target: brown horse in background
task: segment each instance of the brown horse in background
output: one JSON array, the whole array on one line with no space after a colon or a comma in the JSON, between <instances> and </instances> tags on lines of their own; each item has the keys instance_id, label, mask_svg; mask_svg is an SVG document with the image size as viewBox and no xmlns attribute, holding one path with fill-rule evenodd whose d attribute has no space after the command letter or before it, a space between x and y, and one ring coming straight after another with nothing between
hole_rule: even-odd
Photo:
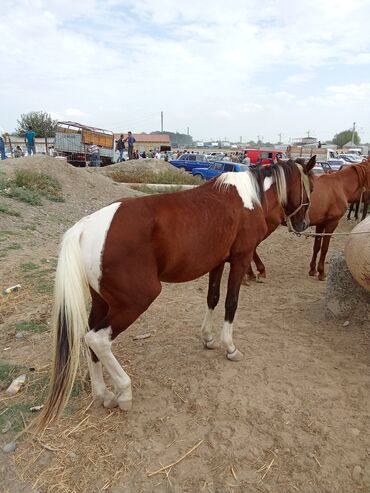
<instances>
[{"instance_id":1,"label":"brown horse in background","mask_svg":"<svg viewBox=\"0 0 370 493\"><path fill-rule=\"evenodd\" d=\"M348 203L359 201L363 188L370 190L370 159L360 164L348 166L337 172L315 176L314 183L314 191L311 196L311 204L308 212L311 226L316 226L316 234L325 233L329 235L325 236L316 236L314 241L313 254L310 264L310 268L309 275L314 276L318 271L318 280L325 280L325 270L324 268L325 260L331 238L330 234L334 232L340 220L345 214L348 207ZM270 216L267 220L268 230L266 237L270 235L284 220L283 212L277 205L274 210L270 212ZM253 256L253 260L261 277L266 277L265 266L255 250ZM248 272L248 278L254 279L255 277L251 265ZM320 251L320 256L318 264L316 266L317 258ZM243 281L244 285L247 281L247 277Z\"/></svg>"},{"instance_id":2,"label":"brown horse in background","mask_svg":"<svg viewBox=\"0 0 370 493\"><path fill-rule=\"evenodd\" d=\"M361 221L364 220L368 212L368 208L370 203L370 191L364 191L359 201L350 203L349 212L348 210L347 220L351 220L351 214L355 209L355 220L358 220L358 217L360 206L360 200L363 206Z\"/></svg>"},{"instance_id":3,"label":"brown horse in background","mask_svg":"<svg viewBox=\"0 0 370 493\"><path fill-rule=\"evenodd\" d=\"M56 274L53 329L54 335L53 368L48 399L36 426L39 431L60 415L70 395L78 366L81 340L85 338L94 401L109 409L118 406L123 410L130 410L132 401L131 380L111 351L112 340L125 330L147 309L160 293L162 282L174 283L190 281L209 272L208 306L202 328L202 337L205 348L215 348L211 316L219 300L221 280L225 262L230 262L223 329L220 336L228 359L238 361L243 356L233 342L233 325L241 282L251 262L254 250L267 234L266 215L278 205L299 232L308 226L307 212L312 186L311 165L301 166L291 162L239 173L226 173L192 190L123 200L112 204L80 220L64 235ZM107 389L103 376L103 366L112 379L114 392ZM93 301L88 319L85 300L89 292Z\"/></svg>"}]
</instances>

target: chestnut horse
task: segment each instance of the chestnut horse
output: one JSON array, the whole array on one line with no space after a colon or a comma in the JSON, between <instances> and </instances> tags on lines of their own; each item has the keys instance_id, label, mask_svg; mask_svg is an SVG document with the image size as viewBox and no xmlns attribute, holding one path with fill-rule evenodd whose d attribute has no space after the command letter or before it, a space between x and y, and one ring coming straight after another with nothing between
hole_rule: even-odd
<instances>
[{"instance_id":1,"label":"chestnut horse","mask_svg":"<svg viewBox=\"0 0 370 493\"><path fill-rule=\"evenodd\" d=\"M348 166L337 172L316 176L314 182L314 191L311 197L311 202L309 210L309 218L311 226L316 226L316 234L325 233L329 236L316 236L314 241L313 254L310 265L309 275L314 276L318 270L318 280L325 280L325 275L324 264L331 237L329 234L334 232L340 220L345 214L348 207L348 203L359 201L364 188L369 191L370 189L370 159L360 164L356 164ZM281 207L277 203L274 209L270 211L270 216L266 220L268 227L267 237L284 221L284 215ZM261 277L265 277L265 266L255 250L253 256L253 260ZM250 265L248 273L248 278L256 278ZM320 251L320 256L318 264L316 267L317 257ZM247 283L245 278L242 283Z\"/></svg>"},{"instance_id":2,"label":"chestnut horse","mask_svg":"<svg viewBox=\"0 0 370 493\"><path fill-rule=\"evenodd\" d=\"M278 204L299 232L308 226L307 210L312 186L311 165L301 166L292 162L239 173L226 173L194 189L173 193L122 200L111 204L82 219L64 234L55 280L53 368L48 398L37 425L39 431L59 416L68 400L78 367L81 338L85 340L94 401L109 409L118 406L123 410L130 410L132 402L131 380L113 355L111 349L112 340L125 330L145 311L161 292L161 282L175 283L190 281L209 272L208 307L202 327L202 339L206 348L213 348L212 314L219 300L221 278L225 262L230 262L224 321L221 337L228 359L237 361L243 356L233 343L233 324L242 279L251 261L254 250L267 233L265 215ZM114 393L107 388L103 378L103 366L112 379ZM88 291L93 301L88 319L85 302Z\"/></svg>"},{"instance_id":3,"label":"chestnut horse","mask_svg":"<svg viewBox=\"0 0 370 493\"><path fill-rule=\"evenodd\" d=\"M361 221L364 220L367 214L369 205L370 203L370 191L364 191L360 200L359 201L350 203L349 212L348 210L347 220L350 220L352 211L355 210L355 220L358 220L359 208L360 208L360 201L362 201L363 207Z\"/></svg>"}]
</instances>

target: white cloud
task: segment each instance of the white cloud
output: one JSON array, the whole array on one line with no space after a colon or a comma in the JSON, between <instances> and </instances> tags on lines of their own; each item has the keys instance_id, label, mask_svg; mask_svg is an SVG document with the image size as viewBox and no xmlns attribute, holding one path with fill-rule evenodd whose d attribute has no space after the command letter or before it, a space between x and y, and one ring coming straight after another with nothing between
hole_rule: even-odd
<instances>
[{"instance_id":1,"label":"white cloud","mask_svg":"<svg viewBox=\"0 0 370 493\"><path fill-rule=\"evenodd\" d=\"M230 0L227 4L220 0L189 0L182 2L171 0L108 0L102 3L95 0L66 1L50 0L36 0L30 4L29 0L5 0L2 10L0 57L3 69L0 74L1 117L8 129L13 129L20 113L41 109L52 112L60 118L75 118L89 124L116 130L150 131L160 128L160 110L165 111L165 128L185 132L188 125L192 134L198 138L228 134L228 138L255 138L258 133L272 140L282 131L287 135L300 136L309 126L325 137L330 137L348 121L361 120L369 135L365 140L370 140L370 117L364 109L364 101L369 95L370 71L364 72L370 61L370 41L367 24L370 6L366 0L354 0L338 7L337 0L304 0L294 3L289 0ZM351 70L362 70L351 77Z\"/></svg>"}]
</instances>

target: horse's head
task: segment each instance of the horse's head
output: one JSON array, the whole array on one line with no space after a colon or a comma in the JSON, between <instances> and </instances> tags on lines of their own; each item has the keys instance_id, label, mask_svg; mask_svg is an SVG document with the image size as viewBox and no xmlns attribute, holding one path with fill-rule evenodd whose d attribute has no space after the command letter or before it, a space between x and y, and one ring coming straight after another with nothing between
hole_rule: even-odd
<instances>
[{"instance_id":1,"label":"horse's head","mask_svg":"<svg viewBox=\"0 0 370 493\"><path fill-rule=\"evenodd\" d=\"M285 219L289 230L300 232L306 229L309 225L308 211L310 206L310 196L313 189L313 174L311 171L316 163L316 156L313 156L307 163L302 159L298 159L295 161L290 160L287 164L291 167L291 178L287 186L287 195L286 202L283 206Z\"/></svg>"}]
</instances>

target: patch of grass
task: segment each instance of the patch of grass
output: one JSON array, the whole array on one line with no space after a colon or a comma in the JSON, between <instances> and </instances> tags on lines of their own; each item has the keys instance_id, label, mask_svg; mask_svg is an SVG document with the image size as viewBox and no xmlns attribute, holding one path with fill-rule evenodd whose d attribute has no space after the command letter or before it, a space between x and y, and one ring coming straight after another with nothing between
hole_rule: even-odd
<instances>
[{"instance_id":1,"label":"patch of grass","mask_svg":"<svg viewBox=\"0 0 370 493\"><path fill-rule=\"evenodd\" d=\"M0 194L4 196L10 197L25 203L36 206L42 205L42 197L46 198L49 200L61 202L64 201L62 194L62 187L58 181L47 174L35 171L27 170L17 170L13 178L6 178L0 175Z\"/></svg>"},{"instance_id":2,"label":"patch of grass","mask_svg":"<svg viewBox=\"0 0 370 493\"><path fill-rule=\"evenodd\" d=\"M168 170L157 173L150 170L142 169L134 171L123 171L125 170L114 171L111 175L112 179L117 182L128 183L143 183L166 184L173 184L177 185L188 184L198 185L202 183L202 181L199 177L195 177L187 173L174 170Z\"/></svg>"},{"instance_id":3,"label":"patch of grass","mask_svg":"<svg viewBox=\"0 0 370 493\"><path fill-rule=\"evenodd\" d=\"M27 262L22 264L21 263L21 268L22 272L27 272L32 271L38 269L39 269L39 265L36 264L32 262Z\"/></svg>"},{"instance_id":4,"label":"patch of grass","mask_svg":"<svg viewBox=\"0 0 370 493\"><path fill-rule=\"evenodd\" d=\"M44 323L35 321L22 321L16 324L16 326L17 330L23 331L27 331L39 333L46 332L44 331L48 330L48 326Z\"/></svg>"},{"instance_id":5,"label":"patch of grass","mask_svg":"<svg viewBox=\"0 0 370 493\"><path fill-rule=\"evenodd\" d=\"M8 405L5 409L3 413L0 417L0 429L5 427L8 421L11 423L11 431L16 432L22 430L23 426L23 421L22 414L24 418L25 417L31 415L30 408L35 404L31 403L15 403L17 404Z\"/></svg>"},{"instance_id":6,"label":"patch of grass","mask_svg":"<svg viewBox=\"0 0 370 493\"><path fill-rule=\"evenodd\" d=\"M16 231L10 230L0 230L0 238L2 237L6 237L16 235L17 233Z\"/></svg>"},{"instance_id":7,"label":"patch of grass","mask_svg":"<svg viewBox=\"0 0 370 493\"><path fill-rule=\"evenodd\" d=\"M18 366L8 364L8 363L0 361L0 377L1 387L5 389L11 382L15 373L19 368Z\"/></svg>"},{"instance_id":8,"label":"patch of grass","mask_svg":"<svg viewBox=\"0 0 370 493\"><path fill-rule=\"evenodd\" d=\"M132 187L133 189L141 192L147 194L155 194L168 193L175 192L181 190L181 186L177 186L175 185L165 190L162 190L154 189L150 187L145 184L141 185L140 185Z\"/></svg>"},{"instance_id":9,"label":"patch of grass","mask_svg":"<svg viewBox=\"0 0 370 493\"><path fill-rule=\"evenodd\" d=\"M54 285L55 262L51 260L51 264L50 268L41 268L41 266L36 264L32 262L26 262L21 265L21 270L23 274L23 277L32 283L33 287L38 293L43 294L52 294Z\"/></svg>"},{"instance_id":10,"label":"patch of grass","mask_svg":"<svg viewBox=\"0 0 370 493\"><path fill-rule=\"evenodd\" d=\"M9 248L7 249L14 250L18 250L23 248L21 244L17 243L13 243L7 247Z\"/></svg>"},{"instance_id":11,"label":"patch of grass","mask_svg":"<svg viewBox=\"0 0 370 493\"><path fill-rule=\"evenodd\" d=\"M32 231L36 231L36 225L33 224L29 225L21 226L20 230L21 229L24 230L28 231L26 230Z\"/></svg>"},{"instance_id":12,"label":"patch of grass","mask_svg":"<svg viewBox=\"0 0 370 493\"><path fill-rule=\"evenodd\" d=\"M20 217L21 215L19 212L14 210L3 204L0 204L0 213L6 214L11 216Z\"/></svg>"}]
</instances>

